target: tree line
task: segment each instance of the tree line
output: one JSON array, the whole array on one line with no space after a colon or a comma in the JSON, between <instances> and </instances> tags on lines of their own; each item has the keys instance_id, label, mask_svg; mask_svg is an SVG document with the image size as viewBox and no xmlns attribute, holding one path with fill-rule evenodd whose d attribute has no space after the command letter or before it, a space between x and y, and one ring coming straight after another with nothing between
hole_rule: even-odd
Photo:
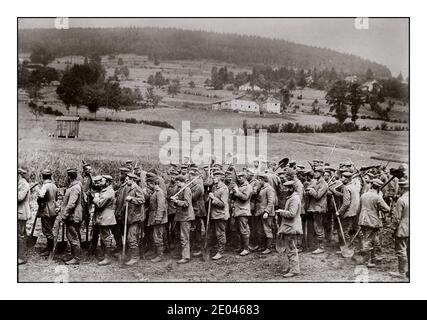
<instances>
[{"instance_id":1,"label":"tree line","mask_svg":"<svg viewBox=\"0 0 427 320\"><path fill-rule=\"evenodd\" d=\"M147 27L143 28L72 28L67 30L47 29L18 29L18 47L20 52L31 52L37 45L47 49L50 54L56 57L71 55L78 55L85 56L93 54L101 56L122 53L130 53L148 55L150 59L185 60L208 59L238 64L259 65L278 65L307 70L316 68L320 70L333 68L354 74L360 73L370 69L380 77L387 77L391 76L390 70L384 66L353 55L340 53L329 49L297 44L283 40L265 38L256 36L229 34L222 34L211 32L183 30L172 28L156 28Z\"/></svg>"}]
</instances>

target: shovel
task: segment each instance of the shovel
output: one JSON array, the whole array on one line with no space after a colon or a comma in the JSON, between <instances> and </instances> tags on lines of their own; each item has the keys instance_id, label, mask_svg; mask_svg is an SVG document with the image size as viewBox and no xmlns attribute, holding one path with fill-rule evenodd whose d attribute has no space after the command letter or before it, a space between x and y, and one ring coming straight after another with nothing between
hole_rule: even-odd
<instances>
[{"instance_id":1,"label":"shovel","mask_svg":"<svg viewBox=\"0 0 427 320\"><path fill-rule=\"evenodd\" d=\"M120 267L124 267L125 256L126 252L126 247L127 229L128 211L128 202L126 202L125 211L124 227L123 242L123 246L122 253L119 257L119 261Z\"/></svg>"},{"instance_id":2,"label":"shovel","mask_svg":"<svg viewBox=\"0 0 427 320\"><path fill-rule=\"evenodd\" d=\"M211 208L211 200L209 197L208 208L207 217L207 221L205 233L205 238L202 254L203 261L207 261L210 259L208 245L209 226L210 222Z\"/></svg>"},{"instance_id":3,"label":"shovel","mask_svg":"<svg viewBox=\"0 0 427 320\"><path fill-rule=\"evenodd\" d=\"M65 223L62 222L62 241L58 242L57 247L57 251L58 253L62 253L66 251L67 247L67 241L65 239Z\"/></svg>"},{"instance_id":4,"label":"shovel","mask_svg":"<svg viewBox=\"0 0 427 320\"><path fill-rule=\"evenodd\" d=\"M359 228L356 233L351 240L348 246L345 246L341 248L342 256L346 258L349 258L353 257L354 253L354 249L350 247L355 239L358 235L361 230L361 228Z\"/></svg>"},{"instance_id":5,"label":"shovel","mask_svg":"<svg viewBox=\"0 0 427 320\"><path fill-rule=\"evenodd\" d=\"M31 248L32 247L35 245L38 239L38 236L34 236L34 233L38 217L36 216L33 223L30 236L27 239L27 247Z\"/></svg>"},{"instance_id":6,"label":"shovel","mask_svg":"<svg viewBox=\"0 0 427 320\"><path fill-rule=\"evenodd\" d=\"M54 256L56 252L58 242L59 234L62 222L60 221L59 220L57 232L54 238L54 244L52 250L49 255L48 260L48 265L50 265L53 260Z\"/></svg>"},{"instance_id":7,"label":"shovel","mask_svg":"<svg viewBox=\"0 0 427 320\"><path fill-rule=\"evenodd\" d=\"M334 195L332 195L332 200L334 207L337 218L338 223L340 231L344 244L344 246L340 246L341 252L343 252L343 250L348 249L347 243L345 237L342 226L339 214L337 209Z\"/></svg>"},{"instance_id":8,"label":"shovel","mask_svg":"<svg viewBox=\"0 0 427 320\"><path fill-rule=\"evenodd\" d=\"M279 254L283 254L286 250L286 244L284 238L285 240L285 238L284 234L280 233L278 233L276 239L276 244L275 246L276 250Z\"/></svg>"},{"instance_id":9,"label":"shovel","mask_svg":"<svg viewBox=\"0 0 427 320\"><path fill-rule=\"evenodd\" d=\"M90 248L90 244L91 244L89 240L89 226L90 222L88 218L88 221L86 223L86 241L81 242L81 248L84 250L88 250Z\"/></svg>"}]
</instances>

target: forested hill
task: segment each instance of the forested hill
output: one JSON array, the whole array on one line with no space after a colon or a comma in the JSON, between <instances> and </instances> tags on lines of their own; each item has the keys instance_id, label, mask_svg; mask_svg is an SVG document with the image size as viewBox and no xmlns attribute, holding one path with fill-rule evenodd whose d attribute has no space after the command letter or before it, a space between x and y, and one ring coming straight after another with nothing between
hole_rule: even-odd
<instances>
[{"instance_id":1,"label":"forested hill","mask_svg":"<svg viewBox=\"0 0 427 320\"><path fill-rule=\"evenodd\" d=\"M57 57L69 55L89 55L94 54L101 55L123 53L130 53L146 55L160 59L208 59L239 64L254 64L275 65L308 69L321 69L334 67L337 71L341 70L346 73L363 74L370 68L376 76L391 76L390 70L385 66L361 58L354 55L344 54L328 49L292 43L287 41L253 36L184 30L172 28L156 28L147 27L143 28L73 28L68 30L46 29L19 29L18 34L19 52L30 52L33 46L41 43L45 46Z\"/></svg>"}]
</instances>

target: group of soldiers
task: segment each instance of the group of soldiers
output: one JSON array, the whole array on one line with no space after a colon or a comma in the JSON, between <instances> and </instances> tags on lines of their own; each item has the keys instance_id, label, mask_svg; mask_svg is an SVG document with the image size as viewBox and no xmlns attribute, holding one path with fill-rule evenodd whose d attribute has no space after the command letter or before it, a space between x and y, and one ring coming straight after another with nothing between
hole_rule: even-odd
<instances>
[{"instance_id":1,"label":"group of soldiers","mask_svg":"<svg viewBox=\"0 0 427 320\"><path fill-rule=\"evenodd\" d=\"M41 173L42 181L35 193L31 193L25 168L18 168L18 216L19 264L26 263L26 222L31 216L29 201L32 194L37 197L37 217L41 217L42 231L47 240L46 248L40 254L48 257L54 249L54 227L56 218L66 225L66 235L71 248L71 253L65 264L79 265L81 256L81 229L91 228L91 245L89 253L98 256L100 266L110 265L115 257L120 258L125 246L127 266L134 266L142 258L150 257L153 264L162 261L166 251L172 252L177 247L177 264L188 263L192 257L202 256L207 251L212 260L221 260L228 245L243 257L255 252L265 255L272 253L279 240L285 247L283 256L289 267L283 277L293 277L300 274L299 251L309 251L316 255L322 255L326 241L339 248L358 236L363 263L373 268L380 259L381 247L379 232L383 227L391 228L395 239L395 251L398 258L398 269L393 274L400 277L408 277L409 235L409 192L408 167L404 164L397 169L403 174L398 178L381 165L357 170L351 161L342 162L337 169L316 158L306 167L294 160L281 162L255 160L252 166L238 169L234 163L220 164L214 162L200 167L192 163L172 164L162 172L155 169L145 171L131 159L119 169L117 180L108 174L96 175L90 164L84 163L80 178L77 168L67 168L68 185L63 196L53 180L51 170L46 169ZM338 243L334 243L334 226L342 225L342 233L337 226Z\"/></svg>"}]
</instances>

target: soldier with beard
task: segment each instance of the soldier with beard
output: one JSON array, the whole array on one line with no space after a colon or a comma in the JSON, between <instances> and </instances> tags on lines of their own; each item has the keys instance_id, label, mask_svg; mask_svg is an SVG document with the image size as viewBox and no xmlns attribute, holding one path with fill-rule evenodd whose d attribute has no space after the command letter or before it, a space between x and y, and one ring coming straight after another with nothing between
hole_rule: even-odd
<instances>
[{"instance_id":1,"label":"soldier with beard","mask_svg":"<svg viewBox=\"0 0 427 320\"><path fill-rule=\"evenodd\" d=\"M95 207L94 219L95 223L98 227L99 233L104 251L104 255L103 260L98 263L98 265L103 266L111 264L112 249L113 243L113 235L111 229L116 223L114 212L115 212L115 194L111 185L112 177L108 175L95 177L98 181L101 189L99 193L95 193L93 200Z\"/></svg>"},{"instance_id":2,"label":"soldier with beard","mask_svg":"<svg viewBox=\"0 0 427 320\"><path fill-rule=\"evenodd\" d=\"M30 207L30 187L25 177L27 173L23 168L18 168L17 178L18 182L18 188L17 215L18 223L17 221L18 239L18 265L25 264L26 262L26 250L27 252L26 243L26 221L30 218L31 214Z\"/></svg>"},{"instance_id":3,"label":"soldier with beard","mask_svg":"<svg viewBox=\"0 0 427 320\"><path fill-rule=\"evenodd\" d=\"M234 216L237 221L238 231L240 238L240 247L239 254L242 256L248 255L250 253L249 249L249 245L250 231L248 220L251 215L250 204L252 193L252 188L246 179L246 172L239 172L237 175L237 185L234 185L233 190L234 204Z\"/></svg>"},{"instance_id":4,"label":"soldier with beard","mask_svg":"<svg viewBox=\"0 0 427 320\"><path fill-rule=\"evenodd\" d=\"M190 188L192 195L192 204L195 216L194 227L194 240L193 247L194 251L193 256L201 256L202 252L201 251L202 242L205 237L205 225L206 211L204 199L204 186L202 178L195 180L190 186ZM191 166L189 170L190 178L192 180L198 176L199 174L198 170L196 166Z\"/></svg>"},{"instance_id":5,"label":"soldier with beard","mask_svg":"<svg viewBox=\"0 0 427 320\"><path fill-rule=\"evenodd\" d=\"M42 173L43 184L40 190L39 190L37 199L38 205L37 216L41 218L42 230L43 235L47 238L47 244L45 249L41 252L41 256L48 256L52 250L54 245L54 238L53 229L57 215L56 208L56 203L58 196L57 192L57 188L55 184L52 180L52 171L48 169L44 169Z\"/></svg>"},{"instance_id":6,"label":"soldier with beard","mask_svg":"<svg viewBox=\"0 0 427 320\"><path fill-rule=\"evenodd\" d=\"M214 260L218 260L222 258L225 249L226 241L226 221L230 218L229 208L229 204L228 200L229 196L229 192L227 187L224 183L225 176L224 172L219 170L214 172L213 184L214 183L212 192L209 193L209 197L211 200L211 217L212 229L214 233L216 241L216 254L211 258Z\"/></svg>"},{"instance_id":7,"label":"soldier with beard","mask_svg":"<svg viewBox=\"0 0 427 320\"><path fill-rule=\"evenodd\" d=\"M126 179L127 175L130 171L127 167L120 167L119 170L119 181L118 188L115 192L116 201L116 205L114 213L115 214L116 224L112 229L113 234L116 244L116 254L120 255L122 251L123 245L124 222L125 206L125 200L129 191L129 187L126 183Z\"/></svg>"},{"instance_id":8,"label":"soldier with beard","mask_svg":"<svg viewBox=\"0 0 427 320\"><path fill-rule=\"evenodd\" d=\"M314 226L314 230L317 240L317 248L311 253L315 254L319 254L324 252L323 243L325 237L323 223L323 217L326 212L327 208L327 195L328 187L325 181L323 176L324 172L324 168L319 166L314 168L314 179L313 184L308 186L305 190L305 194L307 195L308 200L307 208L307 212L312 215L313 219Z\"/></svg>"},{"instance_id":9,"label":"soldier with beard","mask_svg":"<svg viewBox=\"0 0 427 320\"><path fill-rule=\"evenodd\" d=\"M274 209L275 201L275 193L273 187L268 184L269 177L265 174L259 175L259 187L260 189L257 198L255 211L257 236L258 240L258 245L262 244L261 243L261 239L265 239L265 244L262 253L267 254L271 253L271 248L273 241L273 232L275 229L275 213Z\"/></svg>"},{"instance_id":10,"label":"soldier with beard","mask_svg":"<svg viewBox=\"0 0 427 320\"><path fill-rule=\"evenodd\" d=\"M61 215L62 221L66 224L67 238L71 246L71 258L65 263L68 265L76 265L80 263L81 248L80 245L80 227L82 220L83 211L82 206L82 190L81 183L77 179L77 169L73 168L68 168L67 171L69 185L66 191L62 202Z\"/></svg>"},{"instance_id":11,"label":"soldier with beard","mask_svg":"<svg viewBox=\"0 0 427 320\"><path fill-rule=\"evenodd\" d=\"M159 185L159 181L157 177L152 177L147 179L147 186L151 193L149 201L148 226L153 228L152 233L156 256L150 262L157 263L163 260L164 248L164 235L168 217L167 210L166 198L164 193Z\"/></svg>"},{"instance_id":12,"label":"soldier with beard","mask_svg":"<svg viewBox=\"0 0 427 320\"><path fill-rule=\"evenodd\" d=\"M297 236L303 234L300 214L301 212L301 202L299 194L295 189L295 181L289 179L284 185L287 196L285 207L283 210L278 210L278 212L282 218L281 220L281 224L278 231L278 235L283 238L286 247L285 251L289 266L289 271L283 276L286 278L294 277L300 273L300 265L297 246Z\"/></svg>"}]
</instances>

